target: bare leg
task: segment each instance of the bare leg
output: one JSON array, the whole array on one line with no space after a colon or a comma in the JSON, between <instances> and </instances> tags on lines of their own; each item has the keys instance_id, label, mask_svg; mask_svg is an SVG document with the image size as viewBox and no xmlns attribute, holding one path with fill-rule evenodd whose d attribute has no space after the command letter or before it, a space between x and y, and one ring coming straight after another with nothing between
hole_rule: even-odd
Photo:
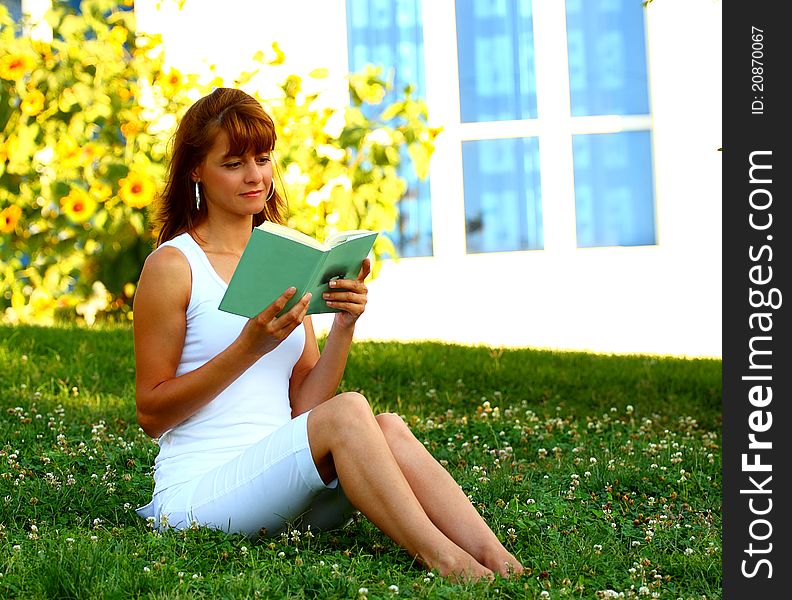
<instances>
[{"instance_id":1,"label":"bare leg","mask_svg":"<svg viewBox=\"0 0 792 600\"><path fill-rule=\"evenodd\" d=\"M522 573L524 568L517 559L506 550L473 506L458 484L415 437L401 418L394 413L384 413L375 417L401 470L421 505L432 522L450 539L491 570L505 576Z\"/></svg>"},{"instance_id":2,"label":"bare leg","mask_svg":"<svg viewBox=\"0 0 792 600\"><path fill-rule=\"evenodd\" d=\"M441 575L465 579L493 576L491 570L483 566L436 527L427 515L401 471L364 396L356 393L346 393L334 397L314 408L308 417L308 434L313 459L323 480L327 483L337 476L350 502L372 521L383 532L429 568L436 568Z\"/></svg>"}]
</instances>

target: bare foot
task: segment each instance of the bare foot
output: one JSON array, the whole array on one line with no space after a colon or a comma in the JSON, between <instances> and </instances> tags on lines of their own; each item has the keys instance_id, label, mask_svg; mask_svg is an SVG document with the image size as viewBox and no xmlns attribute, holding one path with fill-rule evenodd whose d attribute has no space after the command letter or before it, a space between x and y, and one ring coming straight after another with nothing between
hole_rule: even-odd
<instances>
[{"instance_id":1,"label":"bare foot","mask_svg":"<svg viewBox=\"0 0 792 600\"><path fill-rule=\"evenodd\" d=\"M497 573L504 577L509 577L513 575L519 576L523 573L524 568L518 560L502 546L499 543L499 547L493 549L482 557L481 563L490 569L495 573Z\"/></svg>"},{"instance_id":2,"label":"bare foot","mask_svg":"<svg viewBox=\"0 0 792 600\"><path fill-rule=\"evenodd\" d=\"M442 558L435 562L424 561L428 568L435 568L442 577L445 577L454 582L473 582L482 579L487 579L492 580L494 577L493 571L478 562L471 556L462 550L457 557Z\"/></svg>"}]
</instances>

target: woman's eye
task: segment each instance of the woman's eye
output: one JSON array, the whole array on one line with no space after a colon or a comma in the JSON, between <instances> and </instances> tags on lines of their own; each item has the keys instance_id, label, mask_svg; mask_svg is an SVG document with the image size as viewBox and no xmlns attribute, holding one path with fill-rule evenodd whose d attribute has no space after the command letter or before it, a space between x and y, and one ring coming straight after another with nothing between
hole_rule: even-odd
<instances>
[{"instance_id":1,"label":"woman's eye","mask_svg":"<svg viewBox=\"0 0 792 600\"><path fill-rule=\"evenodd\" d=\"M265 164L269 162L270 161L270 157L268 156L261 156L257 159L260 164Z\"/></svg>"},{"instance_id":2,"label":"woman's eye","mask_svg":"<svg viewBox=\"0 0 792 600\"><path fill-rule=\"evenodd\" d=\"M227 168L236 168L240 166L242 164L239 162L233 162L229 163L226 163L224 166Z\"/></svg>"}]
</instances>

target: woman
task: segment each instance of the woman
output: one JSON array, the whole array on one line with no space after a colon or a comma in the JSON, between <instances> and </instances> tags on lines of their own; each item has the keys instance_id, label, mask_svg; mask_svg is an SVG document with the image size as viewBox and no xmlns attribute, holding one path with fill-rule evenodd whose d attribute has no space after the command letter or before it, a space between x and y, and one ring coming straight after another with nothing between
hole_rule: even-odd
<instances>
[{"instance_id":1,"label":"woman","mask_svg":"<svg viewBox=\"0 0 792 600\"><path fill-rule=\"evenodd\" d=\"M369 261L365 259L356 280L339 280L325 298L338 311L321 356L307 309L309 293L282 316L276 316L296 290L290 288L252 320L216 310L253 227L265 220L283 222L284 205L275 186L271 156L276 138L273 123L257 101L237 89L217 89L188 109L176 132L168 179L158 210L158 247L145 261L134 302L137 417L146 434L159 438L153 501L137 511L163 525L180 528L195 524L253 536L278 533L290 522L323 530L342 525L356 508L419 561L443 575L470 578L522 572L522 566L499 542L449 474L430 455L397 414L374 415L365 397L355 392L337 394L357 320L366 308Z\"/></svg>"}]
</instances>

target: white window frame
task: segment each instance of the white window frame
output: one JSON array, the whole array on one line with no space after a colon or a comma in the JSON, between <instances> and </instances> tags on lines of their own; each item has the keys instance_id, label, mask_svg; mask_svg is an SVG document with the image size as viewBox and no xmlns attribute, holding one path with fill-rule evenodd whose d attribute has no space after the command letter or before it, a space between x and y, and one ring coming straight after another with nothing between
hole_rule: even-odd
<instances>
[{"instance_id":1,"label":"white window frame","mask_svg":"<svg viewBox=\"0 0 792 600\"><path fill-rule=\"evenodd\" d=\"M431 125L444 127L437 140L436 149L431 161L430 195L432 204L433 257L442 258L466 256L466 237L461 142L475 140L538 137L543 225L544 251L548 253L564 253L577 250L572 135L653 130L651 114L623 116L614 115L571 117L565 2L557 0L532 0L538 119L462 124L460 112L455 0L422 0L426 94Z\"/></svg>"}]
</instances>

